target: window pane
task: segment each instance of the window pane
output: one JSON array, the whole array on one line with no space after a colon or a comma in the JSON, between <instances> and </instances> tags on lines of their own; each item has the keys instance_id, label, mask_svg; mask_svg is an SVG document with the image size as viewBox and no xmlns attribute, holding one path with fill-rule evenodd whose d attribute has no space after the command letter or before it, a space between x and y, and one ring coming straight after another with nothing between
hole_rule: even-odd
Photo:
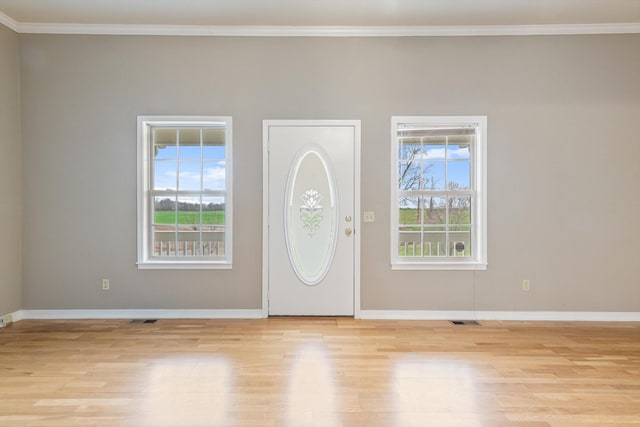
<instances>
[{"instance_id":1,"label":"window pane","mask_svg":"<svg viewBox=\"0 0 640 427\"><path fill-rule=\"evenodd\" d=\"M447 163L448 171L448 179L449 181L447 187L450 190L469 189L471 188L470 175L470 162L466 161L451 161Z\"/></svg>"},{"instance_id":2,"label":"window pane","mask_svg":"<svg viewBox=\"0 0 640 427\"><path fill-rule=\"evenodd\" d=\"M208 159L225 159L225 129L220 128L203 129L203 158Z\"/></svg>"},{"instance_id":3,"label":"window pane","mask_svg":"<svg viewBox=\"0 0 640 427\"><path fill-rule=\"evenodd\" d=\"M198 225L201 223L200 212L200 200L199 196L178 196L178 213L177 224L184 225L188 224L193 225Z\"/></svg>"},{"instance_id":4,"label":"window pane","mask_svg":"<svg viewBox=\"0 0 640 427\"><path fill-rule=\"evenodd\" d=\"M221 257L225 255L225 224L226 220L225 215L225 197L214 197L211 196L202 198L202 230L202 256Z\"/></svg>"},{"instance_id":5,"label":"window pane","mask_svg":"<svg viewBox=\"0 0 640 427\"><path fill-rule=\"evenodd\" d=\"M445 148L446 138L442 137L430 137L428 138L424 138L424 148L423 146L424 155L421 157L425 160L445 160L445 155L446 151Z\"/></svg>"},{"instance_id":6,"label":"window pane","mask_svg":"<svg viewBox=\"0 0 640 427\"><path fill-rule=\"evenodd\" d=\"M175 251L176 247L175 242L176 234L176 230L175 226L163 225L156 225L152 227L153 231L153 256L169 256L175 255Z\"/></svg>"},{"instance_id":7,"label":"window pane","mask_svg":"<svg viewBox=\"0 0 640 427\"><path fill-rule=\"evenodd\" d=\"M423 176L422 189L427 190L443 190L445 187L445 162L438 161L434 162L423 162Z\"/></svg>"},{"instance_id":8,"label":"window pane","mask_svg":"<svg viewBox=\"0 0 640 427\"><path fill-rule=\"evenodd\" d=\"M449 219L450 229L455 230L457 225L466 226L471 224L471 197L449 197Z\"/></svg>"},{"instance_id":9,"label":"window pane","mask_svg":"<svg viewBox=\"0 0 640 427\"><path fill-rule=\"evenodd\" d=\"M180 145L179 150L179 156L181 160L199 160L201 156L201 146L188 146Z\"/></svg>"},{"instance_id":10,"label":"window pane","mask_svg":"<svg viewBox=\"0 0 640 427\"><path fill-rule=\"evenodd\" d=\"M419 205L420 198L416 197L401 197L399 201L399 223L401 230L404 229L410 230L411 229L420 229L421 222L422 222L420 214ZM418 228L410 226L414 224L418 225ZM404 226L409 226L408 228Z\"/></svg>"},{"instance_id":11,"label":"window pane","mask_svg":"<svg viewBox=\"0 0 640 427\"><path fill-rule=\"evenodd\" d=\"M175 203L176 197L174 196L169 197L165 196L154 196L154 217L153 224L169 224L173 225L176 223L175 212Z\"/></svg>"},{"instance_id":12,"label":"window pane","mask_svg":"<svg viewBox=\"0 0 640 427\"><path fill-rule=\"evenodd\" d=\"M424 240L423 249L424 256L446 256L446 232L441 229L426 228L424 232L423 237Z\"/></svg>"},{"instance_id":13,"label":"window pane","mask_svg":"<svg viewBox=\"0 0 640 427\"><path fill-rule=\"evenodd\" d=\"M450 245L449 252L450 256L472 256L471 249L471 238L472 234L471 217L472 197L449 197L449 237Z\"/></svg>"},{"instance_id":14,"label":"window pane","mask_svg":"<svg viewBox=\"0 0 640 427\"><path fill-rule=\"evenodd\" d=\"M398 255L404 257L423 256L423 247L422 243L420 239L420 232L404 232L400 235L398 251Z\"/></svg>"},{"instance_id":15,"label":"window pane","mask_svg":"<svg viewBox=\"0 0 640 427\"><path fill-rule=\"evenodd\" d=\"M420 237L422 220L419 208L420 197L401 197L399 200L399 218L398 239L399 243L398 252L399 256L414 256L420 253Z\"/></svg>"},{"instance_id":16,"label":"window pane","mask_svg":"<svg viewBox=\"0 0 640 427\"><path fill-rule=\"evenodd\" d=\"M202 226L202 251L204 256L225 256L225 233L224 228L221 229L215 228L212 226Z\"/></svg>"},{"instance_id":17,"label":"window pane","mask_svg":"<svg viewBox=\"0 0 640 427\"><path fill-rule=\"evenodd\" d=\"M179 144L181 148L188 147L200 147L201 143L200 132L200 128L180 128L179 131ZM199 151L196 157L200 156ZM182 153L181 152L181 157L184 157Z\"/></svg>"},{"instance_id":18,"label":"window pane","mask_svg":"<svg viewBox=\"0 0 640 427\"><path fill-rule=\"evenodd\" d=\"M420 138L399 138L399 152L398 154L399 160L408 160L410 161L415 159L420 158L422 150Z\"/></svg>"},{"instance_id":19,"label":"window pane","mask_svg":"<svg viewBox=\"0 0 640 427\"><path fill-rule=\"evenodd\" d=\"M422 204L423 214L423 220L425 225L442 225L446 224L446 198L442 197L424 197L423 206ZM440 230L444 230L444 227L439 227Z\"/></svg>"},{"instance_id":20,"label":"window pane","mask_svg":"<svg viewBox=\"0 0 640 427\"><path fill-rule=\"evenodd\" d=\"M450 245L449 256L472 256L471 251L471 233L470 229L466 230L450 231L449 236L450 241Z\"/></svg>"},{"instance_id":21,"label":"window pane","mask_svg":"<svg viewBox=\"0 0 640 427\"><path fill-rule=\"evenodd\" d=\"M173 161L155 161L153 169L153 190L176 190L177 186L177 162Z\"/></svg>"},{"instance_id":22,"label":"window pane","mask_svg":"<svg viewBox=\"0 0 640 427\"><path fill-rule=\"evenodd\" d=\"M178 187L180 191L201 191L201 174L200 170L201 166L201 162L199 161L181 161L179 165L179 187Z\"/></svg>"},{"instance_id":23,"label":"window pane","mask_svg":"<svg viewBox=\"0 0 640 427\"><path fill-rule=\"evenodd\" d=\"M203 146L203 159L214 160L214 159L219 160L225 160L225 146Z\"/></svg>"},{"instance_id":24,"label":"window pane","mask_svg":"<svg viewBox=\"0 0 640 427\"><path fill-rule=\"evenodd\" d=\"M447 156L449 160L470 159L470 143L453 143L449 142ZM459 141L460 137L454 139ZM464 139L471 139L468 137L464 137Z\"/></svg>"},{"instance_id":25,"label":"window pane","mask_svg":"<svg viewBox=\"0 0 640 427\"><path fill-rule=\"evenodd\" d=\"M215 127L211 128L203 128L203 145L225 145L226 129L223 127Z\"/></svg>"},{"instance_id":26,"label":"window pane","mask_svg":"<svg viewBox=\"0 0 640 427\"><path fill-rule=\"evenodd\" d=\"M209 229L214 230L223 230L225 222L225 202L223 197L202 197L202 224L207 224L214 225Z\"/></svg>"},{"instance_id":27,"label":"window pane","mask_svg":"<svg viewBox=\"0 0 640 427\"><path fill-rule=\"evenodd\" d=\"M201 254L200 235L200 228L196 226L178 226L177 241L177 255L182 256L198 256Z\"/></svg>"},{"instance_id":28,"label":"window pane","mask_svg":"<svg viewBox=\"0 0 640 427\"><path fill-rule=\"evenodd\" d=\"M407 163L400 163L398 170L398 185L400 190L416 190L420 188L421 178L420 171L420 167L419 163L415 162L411 162Z\"/></svg>"},{"instance_id":29,"label":"window pane","mask_svg":"<svg viewBox=\"0 0 640 427\"><path fill-rule=\"evenodd\" d=\"M403 191L410 190L415 190L420 189L421 177L420 168L420 164L414 161L407 163L400 163L398 169L398 183L399 189Z\"/></svg>"},{"instance_id":30,"label":"window pane","mask_svg":"<svg viewBox=\"0 0 640 427\"><path fill-rule=\"evenodd\" d=\"M176 130L171 128L153 128L152 134L153 144L153 155L154 159L177 159L176 134Z\"/></svg>"},{"instance_id":31,"label":"window pane","mask_svg":"<svg viewBox=\"0 0 640 427\"><path fill-rule=\"evenodd\" d=\"M203 164L203 186L205 190L225 190L226 182L225 183L226 172L225 161L224 160L220 161L205 161Z\"/></svg>"},{"instance_id":32,"label":"window pane","mask_svg":"<svg viewBox=\"0 0 640 427\"><path fill-rule=\"evenodd\" d=\"M179 158L184 159L199 160L201 156L200 128L182 128L179 133Z\"/></svg>"}]
</instances>

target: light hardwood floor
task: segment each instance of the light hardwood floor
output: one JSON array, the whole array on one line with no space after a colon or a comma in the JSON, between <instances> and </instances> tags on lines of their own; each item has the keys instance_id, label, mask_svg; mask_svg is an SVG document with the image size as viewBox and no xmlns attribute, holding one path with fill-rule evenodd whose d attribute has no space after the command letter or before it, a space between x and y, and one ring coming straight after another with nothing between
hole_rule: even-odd
<instances>
[{"instance_id":1,"label":"light hardwood floor","mask_svg":"<svg viewBox=\"0 0 640 427\"><path fill-rule=\"evenodd\" d=\"M603 323L483 322L478 326L453 326L447 322L354 320L350 318L272 318L259 320L159 320L154 324L131 323L127 320L21 321L0 331L0 426L294 426L522 426L617 425L640 426L640 323Z\"/></svg>"}]
</instances>

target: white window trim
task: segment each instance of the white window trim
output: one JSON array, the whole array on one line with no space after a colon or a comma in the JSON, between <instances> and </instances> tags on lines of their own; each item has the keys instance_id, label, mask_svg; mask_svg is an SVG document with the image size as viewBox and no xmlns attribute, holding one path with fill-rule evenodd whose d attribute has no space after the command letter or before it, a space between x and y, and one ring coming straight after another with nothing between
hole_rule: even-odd
<instances>
[{"instance_id":1,"label":"white window trim","mask_svg":"<svg viewBox=\"0 0 640 427\"><path fill-rule=\"evenodd\" d=\"M391 204L391 270L487 270L487 140L487 116L393 116L391 127ZM473 237L475 242L472 260L440 257L429 258L425 257L410 258L398 256L397 251L399 242L398 231L399 216L398 207L398 185L397 180L398 150L397 131L398 125L407 123L414 124L437 125L450 124L455 125L476 124L480 127L474 149L473 167L472 178L476 194L476 200L481 203L475 203L472 213Z\"/></svg>"},{"instance_id":2,"label":"white window trim","mask_svg":"<svg viewBox=\"0 0 640 427\"><path fill-rule=\"evenodd\" d=\"M233 193L232 189L233 175L232 167L233 163L232 150L233 146L232 133L232 117L228 116L138 116L137 121L137 261L138 269L232 269L233 215ZM150 156L150 151L147 146L148 138L148 127L155 125L162 125L179 126L183 125L196 126L206 126L219 123L226 123L225 150L226 155L225 166L226 175L225 184L226 189L225 202L225 259L204 260L200 259L153 259L150 255L149 250L151 238L150 226L151 222L151 211L148 193L149 189L151 161Z\"/></svg>"}]
</instances>

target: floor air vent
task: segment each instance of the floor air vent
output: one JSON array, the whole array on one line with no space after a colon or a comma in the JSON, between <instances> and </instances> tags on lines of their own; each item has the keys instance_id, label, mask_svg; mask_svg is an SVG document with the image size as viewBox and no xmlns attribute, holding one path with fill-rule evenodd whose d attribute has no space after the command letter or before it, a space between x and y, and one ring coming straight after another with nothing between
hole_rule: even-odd
<instances>
[{"instance_id":1,"label":"floor air vent","mask_svg":"<svg viewBox=\"0 0 640 427\"><path fill-rule=\"evenodd\" d=\"M478 326L479 324L477 321L473 320L453 320L449 322L454 325L461 325L474 326Z\"/></svg>"},{"instance_id":2,"label":"floor air vent","mask_svg":"<svg viewBox=\"0 0 640 427\"><path fill-rule=\"evenodd\" d=\"M157 319L134 319L129 323L142 324L151 324L157 322Z\"/></svg>"}]
</instances>

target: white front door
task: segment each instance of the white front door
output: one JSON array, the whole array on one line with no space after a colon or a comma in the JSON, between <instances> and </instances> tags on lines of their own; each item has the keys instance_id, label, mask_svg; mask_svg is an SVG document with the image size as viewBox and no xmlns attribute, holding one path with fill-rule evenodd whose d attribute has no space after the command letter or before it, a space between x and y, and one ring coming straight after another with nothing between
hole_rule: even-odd
<instances>
[{"instance_id":1,"label":"white front door","mask_svg":"<svg viewBox=\"0 0 640 427\"><path fill-rule=\"evenodd\" d=\"M268 306L268 315L353 315L356 286L359 213L356 170L359 164L360 121L289 121L267 120L264 124L264 223L263 290L266 294L262 302Z\"/></svg>"}]
</instances>

